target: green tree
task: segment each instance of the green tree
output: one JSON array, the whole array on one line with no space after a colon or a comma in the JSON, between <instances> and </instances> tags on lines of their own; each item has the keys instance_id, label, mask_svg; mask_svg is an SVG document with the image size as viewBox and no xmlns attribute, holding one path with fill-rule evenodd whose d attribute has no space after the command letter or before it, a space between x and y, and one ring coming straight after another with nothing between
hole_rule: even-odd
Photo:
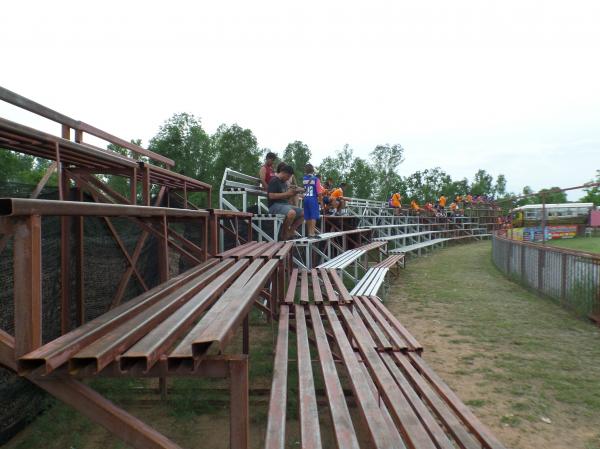
<instances>
[{"instance_id":1,"label":"green tree","mask_svg":"<svg viewBox=\"0 0 600 449\"><path fill-rule=\"evenodd\" d=\"M399 172L399 167L404 160L404 148L399 144L390 145L391 144L377 145L370 154L370 157L375 174L377 183L375 193L377 199L384 201L395 191L399 190L399 186L402 182Z\"/></svg>"},{"instance_id":2,"label":"green tree","mask_svg":"<svg viewBox=\"0 0 600 449\"><path fill-rule=\"evenodd\" d=\"M534 197L536 199L536 203L542 203L545 199L545 203L555 204L566 203L568 202L567 196L565 192L560 191L560 187L552 187L549 189L544 189L540 190L539 194Z\"/></svg>"},{"instance_id":3,"label":"green tree","mask_svg":"<svg viewBox=\"0 0 600 449\"><path fill-rule=\"evenodd\" d=\"M125 197L129 198L130 193L129 178L117 175L103 175L104 180L111 188ZM132 159L137 159L145 161L149 161L147 157L138 157L139 155L133 153L132 151L120 146L113 144L108 144L107 149ZM141 146L141 139L134 139L130 142L135 145Z\"/></svg>"},{"instance_id":4,"label":"green tree","mask_svg":"<svg viewBox=\"0 0 600 449\"><path fill-rule=\"evenodd\" d=\"M473 182L471 186L471 193L474 195L491 195L494 193L493 182L493 176L488 173L483 169L479 169L475 174Z\"/></svg>"},{"instance_id":5,"label":"green tree","mask_svg":"<svg viewBox=\"0 0 600 449\"><path fill-rule=\"evenodd\" d=\"M494 192L497 197L502 197L506 196L506 189L507 181L505 175L501 174L500 173L496 179L496 182L494 188Z\"/></svg>"},{"instance_id":6,"label":"green tree","mask_svg":"<svg viewBox=\"0 0 600 449\"><path fill-rule=\"evenodd\" d=\"M593 202L596 206L600 205L600 186L595 186L593 187L589 187L585 189L586 195L579 200L582 202ZM596 179L589 182L591 183L600 183L600 170L596 170Z\"/></svg>"},{"instance_id":7,"label":"green tree","mask_svg":"<svg viewBox=\"0 0 600 449\"><path fill-rule=\"evenodd\" d=\"M228 126L222 123L211 137L211 154L215 156L211 166L211 174L210 178L215 186L220 182L226 167L253 176L258 176L258 172L261 164L262 150L258 148L256 138L250 129L244 128L236 124Z\"/></svg>"},{"instance_id":8,"label":"green tree","mask_svg":"<svg viewBox=\"0 0 600 449\"><path fill-rule=\"evenodd\" d=\"M169 118L160 128L156 136L150 140L149 149L170 158L175 161L174 171L205 182L214 182L215 178L212 163L214 158L210 139L202 127L200 119L191 114L185 113L178 113Z\"/></svg>"},{"instance_id":9,"label":"green tree","mask_svg":"<svg viewBox=\"0 0 600 449\"><path fill-rule=\"evenodd\" d=\"M283 153L283 161L293 166L297 182L300 183L304 174L304 168L311 158L311 152L308 146L302 142L297 140L288 144Z\"/></svg>"},{"instance_id":10,"label":"green tree","mask_svg":"<svg viewBox=\"0 0 600 449\"><path fill-rule=\"evenodd\" d=\"M349 174L346 179L351 188L352 195L359 198L373 198L375 187L375 182L377 178L374 168L364 159L358 157L353 159Z\"/></svg>"},{"instance_id":11,"label":"green tree","mask_svg":"<svg viewBox=\"0 0 600 449\"><path fill-rule=\"evenodd\" d=\"M51 161L13 151L0 148L0 183L18 183L36 185L44 175L51 162ZM49 185L57 186L56 173L50 178Z\"/></svg>"}]
</instances>

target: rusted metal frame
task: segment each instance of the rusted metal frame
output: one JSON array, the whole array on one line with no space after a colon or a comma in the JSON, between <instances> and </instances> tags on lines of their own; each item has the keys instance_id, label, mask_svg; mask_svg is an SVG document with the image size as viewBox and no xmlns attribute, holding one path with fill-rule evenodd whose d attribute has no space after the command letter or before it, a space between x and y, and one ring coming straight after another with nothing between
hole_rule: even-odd
<instances>
[{"instance_id":1,"label":"rusted metal frame","mask_svg":"<svg viewBox=\"0 0 600 449\"><path fill-rule=\"evenodd\" d=\"M218 224L219 218L212 212L209 218L209 233L208 250L210 254L214 256L220 253L221 248L219 248L219 241L218 228L219 228Z\"/></svg>"},{"instance_id":2,"label":"rusted metal frame","mask_svg":"<svg viewBox=\"0 0 600 449\"><path fill-rule=\"evenodd\" d=\"M76 312L78 325L82 325L85 321L85 283L84 260L85 255L84 246L84 217L77 217L75 223L75 238L77 246L76 263L76 289L77 293ZM83 192L78 180L76 180L77 193L78 201L83 202Z\"/></svg>"},{"instance_id":3,"label":"rusted metal frame","mask_svg":"<svg viewBox=\"0 0 600 449\"><path fill-rule=\"evenodd\" d=\"M382 353L381 358L395 380L397 384L416 414L423 423L424 427L431 438L436 444L436 446L442 449L455 449L454 445L438 422L436 417L430 411L423 402L417 393L402 373L394 361L389 353ZM480 449L477 447L469 446L469 449Z\"/></svg>"},{"instance_id":4,"label":"rusted metal frame","mask_svg":"<svg viewBox=\"0 0 600 449\"><path fill-rule=\"evenodd\" d=\"M288 347L289 335L289 305L281 305L280 308L277 339L273 369L273 377L270 396L268 418L265 442L265 449L284 449L286 440L286 420L287 398Z\"/></svg>"},{"instance_id":5,"label":"rusted metal frame","mask_svg":"<svg viewBox=\"0 0 600 449\"><path fill-rule=\"evenodd\" d=\"M440 396L448 405L460 418L486 449L506 449L489 430L471 411L430 367L426 363L422 358L409 352L407 356L419 372L431 385Z\"/></svg>"},{"instance_id":6,"label":"rusted metal frame","mask_svg":"<svg viewBox=\"0 0 600 449\"><path fill-rule=\"evenodd\" d=\"M41 179L31 194L30 198L34 199L38 197L41 192L46 185L52 175L57 169L57 164L54 160L50 165Z\"/></svg>"},{"instance_id":7,"label":"rusted metal frame","mask_svg":"<svg viewBox=\"0 0 600 449\"><path fill-rule=\"evenodd\" d=\"M295 305L295 317L297 341L298 392L299 398L299 412L301 444L304 449L318 449L322 447L321 441L320 428L311 358L305 314L304 306L300 305Z\"/></svg>"},{"instance_id":8,"label":"rusted metal frame","mask_svg":"<svg viewBox=\"0 0 600 449\"><path fill-rule=\"evenodd\" d=\"M143 205L150 206L150 172L148 166L141 166L140 168L142 172L142 199Z\"/></svg>"},{"instance_id":9,"label":"rusted metal frame","mask_svg":"<svg viewBox=\"0 0 600 449\"><path fill-rule=\"evenodd\" d=\"M159 239L165 238L162 232L143 222L141 219L135 217L131 220L145 231L152 234ZM103 194L97 190L91 185L82 180L82 185L87 188L88 191L97 202L109 202L109 199ZM201 262L201 259L199 259L185 250L170 239L168 239L168 243L182 255L192 262L196 264ZM160 204L165 191L164 185L159 192L156 200L156 204ZM142 234L139 241L143 239L145 241L148 235ZM206 219L207 214L203 214L197 219ZM127 275L127 282L131 274L132 273L126 272L124 276ZM165 209L168 210L177 211L181 209ZM132 259L137 263L137 257ZM164 217L169 214L166 214L158 217Z\"/></svg>"},{"instance_id":10,"label":"rusted metal frame","mask_svg":"<svg viewBox=\"0 0 600 449\"><path fill-rule=\"evenodd\" d=\"M426 402L439 419L457 441L460 447L464 449L480 449L481 445L467 432L465 428L451 411L450 409L439 396L412 365L405 355L396 353L391 355L387 354L381 355L388 366L397 365L402 369L403 374L396 373L396 377L402 377L406 376L422 400Z\"/></svg>"},{"instance_id":11,"label":"rusted metal frame","mask_svg":"<svg viewBox=\"0 0 600 449\"><path fill-rule=\"evenodd\" d=\"M256 271L243 287L239 287L234 284L223 295L220 301L206 315L192 331L191 349L194 356L201 356L210 350L214 345L220 352L226 347L233 336L236 329L249 311L256 297L260 292L265 284L271 277L277 266L277 260L266 261L263 267Z\"/></svg>"},{"instance_id":12,"label":"rusted metal frame","mask_svg":"<svg viewBox=\"0 0 600 449\"><path fill-rule=\"evenodd\" d=\"M205 249L197 245L177 232L172 229L168 229L168 234L178 240L184 245L192 252L201 258L205 258Z\"/></svg>"},{"instance_id":13,"label":"rusted metal frame","mask_svg":"<svg viewBox=\"0 0 600 449\"><path fill-rule=\"evenodd\" d=\"M230 449L248 449L250 440L249 433L250 426L249 417L249 389L248 358L237 360L232 360L229 365L230 369L229 376L230 382Z\"/></svg>"},{"instance_id":14,"label":"rusted metal frame","mask_svg":"<svg viewBox=\"0 0 600 449\"><path fill-rule=\"evenodd\" d=\"M139 272L136 267L136 264L127 250L123 242L119 236L111 220L107 217L102 217L106 224L110 232L121 251L125 257L132 271L135 275L145 292L149 289L141 274ZM161 280L161 282L165 282L166 280Z\"/></svg>"},{"instance_id":15,"label":"rusted metal frame","mask_svg":"<svg viewBox=\"0 0 600 449\"><path fill-rule=\"evenodd\" d=\"M12 216L12 217L33 215L52 216L100 216L146 218L153 218L166 216L170 219L204 218L209 215L207 211L195 211L187 209L176 209L172 208L137 206L126 204L116 204L108 202L99 204L88 202L48 200L17 198L0 198L0 216Z\"/></svg>"},{"instance_id":16,"label":"rusted metal frame","mask_svg":"<svg viewBox=\"0 0 600 449\"><path fill-rule=\"evenodd\" d=\"M171 279L168 283L160 285L137 297L117 307L89 322L31 352L19 360L19 373L28 373L35 371L45 375L51 372L69 360L70 357L95 340L105 335L126 321L149 308L160 300L188 283L194 278L216 265L216 261L211 260L180 275Z\"/></svg>"},{"instance_id":17,"label":"rusted metal frame","mask_svg":"<svg viewBox=\"0 0 600 449\"><path fill-rule=\"evenodd\" d=\"M337 442L337 447L348 449L359 449L360 447L354 428L339 376L336 369L334 360L320 314L319 308L315 305L311 304L309 308L312 326L315 336L322 374L326 391L334 434Z\"/></svg>"},{"instance_id":18,"label":"rusted metal frame","mask_svg":"<svg viewBox=\"0 0 600 449\"><path fill-rule=\"evenodd\" d=\"M339 310L343 320L350 331L357 345L362 358L368 366L373 378L392 417L404 439L409 442L409 446L421 449L435 449L436 447L414 411L401 391L390 373L374 348L374 343L367 330L361 322L355 319L347 307L341 306Z\"/></svg>"},{"instance_id":19,"label":"rusted metal frame","mask_svg":"<svg viewBox=\"0 0 600 449\"><path fill-rule=\"evenodd\" d=\"M65 133L65 129L72 128L81 133L86 132L99 138L109 142L123 147L140 154L172 166L174 161L159 154L138 146L112 135L93 126L83 122L75 120L67 116L40 104L8 90L0 86L0 99L21 108L46 118L62 125L63 133L63 138Z\"/></svg>"},{"instance_id":20,"label":"rusted metal frame","mask_svg":"<svg viewBox=\"0 0 600 449\"><path fill-rule=\"evenodd\" d=\"M237 257L240 252L245 250L246 249L255 245L258 245L258 242L249 242L243 245L238 246L226 251L217 254L216 256L220 258Z\"/></svg>"},{"instance_id":21,"label":"rusted metal frame","mask_svg":"<svg viewBox=\"0 0 600 449\"><path fill-rule=\"evenodd\" d=\"M172 442L152 428L115 405L86 385L67 376L55 377L45 379L30 377L31 381L55 397L71 406L88 418L104 427L112 433L134 447L140 449L179 449L179 446ZM0 331L0 363L10 369L16 371L15 356L15 340L5 332Z\"/></svg>"},{"instance_id":22,"label":"rusted metal frame","mask_svg":"<svg viewBox=\"0 0 600 449\"><path fill-rule=\"evenodd\" d=\"M130 367L139 363L147 372L158 361L161 355L172 346L175 342L194 322L207 308L211 306L218 297L236 278L239 273L248 265L248 261L240 261L234 264L232 260L224 262L227 269L210 282L170 316L164 320L130 348L119 359L121 370L125 371Z\"/></svg>"},{"instance_id":23,"label":"rusted metal frame","mask_svg":"<svg viewBox=\"0 0 600 449\"><path fill-rule=\"evenodd\" d=\"M101 337L82 349L69 360L69 368L72 372L88 366L95 372L100 371L124 351L138 341L152 329L165 320L184 304L205 287L206 283L211 282L225 270L230 264L227 260L210 268L193 279L182 289L176 290L114 329L108 334Z\"/></svg>"},{"instance_id":24,"label":"rusted metal frame","mask_svg":"<svg viewBox=\"0 0 600 449\"><path fill-rule=\"evenodd\" d=\"M383 315L371 302L366 296L361 298L357 298L355 302L359 303L364 306L373 317L378 325L389 338L392 345L392 349L396 351L401 350L407 350L407 343L402 339L402 335L395 329L391 326Z\"/></svg>"},{"instance_id":25,"label":"rusted metal frame","mask_svg":"<svg viewBox=\"0 0 600 449\"><path fill-rule=\"evenodd\" d=\"M70 329L70 231L70 218L66 216L60 216L60 224L61 234L60 243L60 267L61 315L61 334L65 334ZM69 190L69 182L65 167L61 160L59 143L57 141L55 145L59 192L59 199L62 201L66 200Z\"/></svg>"},{"instance_id":26,"label":"rusted metal frame","mask_svg":"<svg viewBox=\"0 0 600 449\"><path fill-rule=\"evenodd\" d=\"M162 235L158 240L158 246L157 250L159 278L161 284L167 281L169 277L169 242L168 235L169 231L167 222L166 217L163 217L158 224L162 229L161 231Z\"/></svg>"},{"instance_id":27,"label":"rusted metal frame","mask_svg":"<svg viewBox=\"0 0 600 449\"><path fill-rule=\"evenodd\" d=\"M251 262L245 259L239 262L249 264L246 268L213 306L168 355L169 370L176 369L182 365L197 365L205 355L206 350L215 342L221 351L228 343L233 336L235 329L247 312L246 308L250 309L263 285L252 290L246 287L251 279L254 281L260 278L260 268L263 263L261 259ZM225 328L227 320L234 320L234 325L229 321L231 328ZM239 304L240 300L249 301L244 303L243 307ZM200 348L193 346L200 340ZM230 263L235 262L230 259L226 259ZM207 335L209 342L204 341ZM211 340L214 336L218 341Z\"/></svg>"},{"instance_id":28,"label":"rusted metal frame","mask_svg":"<svg viewBox=\"0 0 600 449\"><path fill-rule=\"evenodd\" d=\"M137 167L133 167L132 170L132 174L130 178L130 202L133 206L137 204Z\"/></svg>"},{"instance_id":29,"label":"rusted metal frame","mask_svg":"<svg viewBox=\"0 0 600 449\"><path fill-rule=\"evenodd\" d=\"M348 372L349 378L362 420L366 423L369 437L374 447L384 449L400 448L401 446L393 439L391 434L385 431L388 427L378 403L378 398L372 394L352 347L332 306L325 305L324 308L329 324L333 332L335 339L343 358L344 364Z\"/></svg>"},{"instance_id":30,"label":"rusted metal frame","mask_svg":"<svg viewBox=\"0 0 600 449\"><path fill-rule=\"evenodd\" d=\"M15 340L15 355L19 357L41 346L42 340L42 272L41 216L34 215L17 220L14 226L13 255L14 291L14 318Z\"/></svg>"}]
</instances>

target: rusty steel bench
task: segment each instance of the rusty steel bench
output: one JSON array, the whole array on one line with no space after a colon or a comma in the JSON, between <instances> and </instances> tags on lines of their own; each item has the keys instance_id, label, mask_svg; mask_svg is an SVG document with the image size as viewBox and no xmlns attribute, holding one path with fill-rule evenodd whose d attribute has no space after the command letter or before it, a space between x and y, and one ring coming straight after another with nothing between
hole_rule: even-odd
<instances>
[{"instance_id":1,"label":"rusty steel bench","mask_svg":"<svg viewBox=\"0 0 600 449\"><path fill-rule=\"evenodd\" d=\"M277 297L279 291L283 291L280 270L288 270L290 245L253 244L251 253L238 257L213 258L169 280L50 342L24 354L18 354L14 338L0 330L0 362L45 389L136 447L177 448L178 446L108 401L78 380L93 377L152 377L161 379L162 386L166 377L206 377L229 378L231 395L230 446L237 448L248 448L249 409L248 394L249 313L259 296ZM230 354L224 354L239 329L242 329L242 349Z\"/></svg>"},{"instance_id":2,"label":"rusty steel bench","mask_svg":"<svg viewBox=\"0 0 600 449\"><path fill-rule=\"evenodd\" d=\"M287 422L286 410L292 391L288 389L289 370L297 369L298 418L300 447L317 448L332 446L343 448L393 448L446 449L458 448L473 449L504 449L504 447L472 413L426 363L420 355L421 347L376 297L351 296L345 289L334 271L314 270L294 273L292 277L296 279L281 302L275 354L275 363L265 444L266 449L285 448L288 431L294 431ZM290 347L290 331L296 334L296 348ZM316 385L324 385L322 398ZM325 294L319 293L321 283L325 288ZM343 389L347 386L351 389L351 394ZM316 354L319 361L313 363Z\"/></svg>"}]
</instances>

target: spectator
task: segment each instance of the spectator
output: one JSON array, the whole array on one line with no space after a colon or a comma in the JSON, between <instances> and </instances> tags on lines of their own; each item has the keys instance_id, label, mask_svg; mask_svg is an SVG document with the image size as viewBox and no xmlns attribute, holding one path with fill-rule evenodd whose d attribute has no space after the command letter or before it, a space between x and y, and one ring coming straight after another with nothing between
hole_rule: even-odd
<instances>
[{"instance_id":1,"label":"spectator","mask_svg":"<svg viewBox=\"0 0 600 449\"><path fill-rule=\"evenodd\" d=\"M259 177L261 181L262 188L266 191L270 181L274 175L273 168L273 164L277 157L275 153L271 152L268 152L265 157L265 163L261 167L259 171Z\"/></svg>"},{"instance_id":2,"label":"spectator","mask_svg":"<svg viewBox=\"0 0 600 449\"><path fill-rule=\"evenodd\" d=\"M336 215L342 215L342 209L345 208L346 202L349 198L344 197L343 189L346 187L346 183L341 183L339 187L331 192L330 199L332 208L336 209Z\"/></svg>"},{"instance_id":3,"label":"spectator","mask_svg":"<svg viewBox=\"0 0 600 449\"><path fill-rule=\"evenodd\" d=\"M303 209L289 205L289 199L304 190L297 188L288 189L287 182L293 174L293 169L287 165L283 165L280 169L271 179L268 186L268 199L269 213L281 215L285 215L285 219L282 227L281 236L281 240L287 240L293 237L297 228L303 223Z\"/></svg>"},{"instance_id":4,"label":"spectator","mask_svg":"<svg viewBox=\"0 0 600 449\"><path fill-rule=\"evenodd\" d=\"M303 205L304 211L304 217L306 224L307 236L311 238L319 237L316 234L316 222L319 218L319 206L318 197L322 190L319 178L314 173L314 168L310 163L305 166L303 181L304 193L305 193Z\"/></svg>"},{"instance_id":5,"label":"spectator","mask_svg":"<svg viewBox=\"0 0 600 449\"><path fill-rule=\"evenodd\" d=\"M398 215L400 214L401 204L401 200L402 198L400 194L396 192L396 193L392 194L390 201L390 206L395 209L394 210L394 215Z\"/></svg>"},{"instance_id":6,"label":"spectator","mask_svg":"<svg viewBox=\"0 0 600 449\"><path fill-rule=\"evenodd\" d=\"M439 207L443 209L445 209L447 201L446 197L442 194L439 198Z\"/></svg>"}]
</instances>

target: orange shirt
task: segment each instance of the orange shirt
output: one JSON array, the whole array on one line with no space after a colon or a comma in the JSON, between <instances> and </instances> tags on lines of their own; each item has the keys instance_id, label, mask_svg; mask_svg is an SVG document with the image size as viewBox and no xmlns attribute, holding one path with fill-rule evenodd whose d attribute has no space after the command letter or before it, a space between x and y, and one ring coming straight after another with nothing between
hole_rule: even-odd
<instances>
[{"instance_id":1,"label":"orange shirt","mask_svg":"<svg viewBox=\"0 0 600 449\"><path fill-rule=\"evenodd\" d=\"M466 201L469 203L471 203L473 199L472 195L467 195L466 197Z\"/></svg>"},{"instance_id":2,"label":"orange shirt","mask_svg":"<svg viewBox=\"0 0 600 449\"><path fill-rule=\"evenodd\" d=\"M457 206L456 202L452 202L454 203L451 203L450 207L452 211L456 210Z\"/></svg>"},{"instance_id":3,"label":"orange shirt","mask_svg":"<svg viewBox=\"0 0 600 449\"><path fill-rule=\"evenodd\" d=\"M414 200L412 200L411 203L411 208L418 211L419 207L418 203Z\"/></svg>"},{"instance_id":4,"label":"orange shirt","mask_svg":"<svg viewBox=\"0 0 600 449\"><path fill-rule=\"evenodd\" d=\"M333 191L330 195L331 199L337 199L335 198L343 197L343 190L340 188L338 188L334 190Z\"/></svg>"},{"instance_id":5,"label":"orange shirt","mask_svg":"<svg viewBox=\"0 0 600 449\"><path fill-rule=\"evenodd\" d=\"M394 193L391 198L391 203L393 207L401 207L401 195L398 193Z\"/></svg>"},{"instance_id":6,"label":"orange shirt","mask_svg":"<svg viewBox=\"0 0 600 449\"><path fill-rule=\"evenodd\" d=\"M444 208L446 205L447 200L445 196L443 195L439 198L439 202L440 206Z\"/></svg>"}]
</instances>

